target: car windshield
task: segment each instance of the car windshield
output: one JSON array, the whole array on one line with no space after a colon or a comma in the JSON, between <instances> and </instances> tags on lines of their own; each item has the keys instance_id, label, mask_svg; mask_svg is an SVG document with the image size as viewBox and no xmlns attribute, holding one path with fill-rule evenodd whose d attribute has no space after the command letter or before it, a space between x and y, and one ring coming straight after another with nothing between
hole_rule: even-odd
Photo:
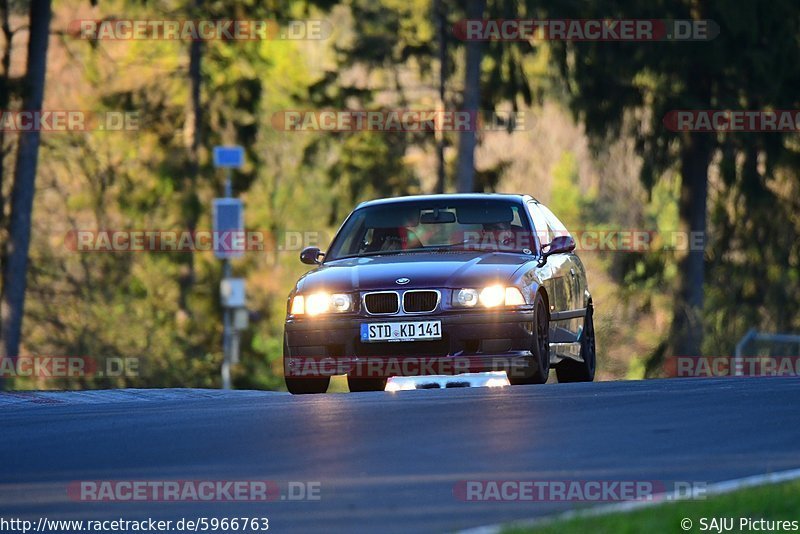
<instances>
[{"instance_id":1,"label":"car windshield","mask_svg":"<svg viewBox=\"0 0 800 534\"><path fill-rule=\"evenodd\" d=\"M352 214L337 234L326 256L326 260L383 254L429 252L455 250L518 252L534 248L529 239L521 239L520 236L531 236L530 226L519 205L506 200L490 199L437 199L377 204L359 209Z\"/></svg>"}]
</instances>

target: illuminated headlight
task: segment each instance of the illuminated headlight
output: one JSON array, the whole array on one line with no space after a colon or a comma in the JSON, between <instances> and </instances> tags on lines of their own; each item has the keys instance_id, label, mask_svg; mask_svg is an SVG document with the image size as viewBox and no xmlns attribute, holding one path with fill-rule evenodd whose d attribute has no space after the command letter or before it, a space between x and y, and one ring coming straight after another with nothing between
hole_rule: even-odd
<instances>
[{"instance_id":1,"label":"illuminated headlight","mask_svg":"<svg viewBox=\"0 0 800 534\"><path fill-rule=\"evenodd\" d=\"M306 300L305 309L306 313L311 316L319 315L328 311L330 304L330 295L326 293L316 293L307 296Z\"/></svg>"},{"instance_id":2,"label":"illuminated headlight","mask_svg":"<svg viewBox=\"0 0 800 534\"><path fill-rule=\"evenodd\" d=\"M515 287L505 287L505 306L517 306L526 304L524 297L519 289Z\"/></svg>"},{"instance_id":3,"label":"illuminated headlight","mask_svg":"<svg viewBox=\"0 0 800 534\"><path fill-rule=\"evenodd\" d=\"M314 316L330 312L339 312L337 313L352 311L353 307L353 300L351 295L347 294L330 294L322 292L305 296L299 295L294 297L290 313L294 315L301 315L306 314L310 316Z\"/></svg>"},{"instance_id":4,"label":"illuminated headlight","mask_svg":"<svg viewBox=\"0 0 800 534\"><path fill-rule=\"evenodd\" d=\"M496 285L498 286L490 286L485 288L480 292L479 299L482 306L489 307L494 307L502 305L505 299L505 290L502 286Z\"/></svg>"},{"instance_id":5,"label":"illuminated headlight","mask_svg":"<svg viewBox=\"0 0 800 534\"><path fill-rule=\"evenodd\" d=\"M453 306L458 307L474 307L478 304L484 307L489 308L504 306L518 306L526 304L524 297L518 288L514 287L505 287L498 285L495 285L486 287L479 291L472 288L463 288L454 292L453 297Z\"/></svg>"},{"instance_id":6,"label":"illuminated headlight","mask_svg":"<svg viewBox=\"0 0 800 534\"><path fill-rule=\"evenodd\" d=\"M297 295L293 298L290 310L290 314L295 315L301 315L305 313L305 300L303 295Z\"/></svg>"}]
</instances>

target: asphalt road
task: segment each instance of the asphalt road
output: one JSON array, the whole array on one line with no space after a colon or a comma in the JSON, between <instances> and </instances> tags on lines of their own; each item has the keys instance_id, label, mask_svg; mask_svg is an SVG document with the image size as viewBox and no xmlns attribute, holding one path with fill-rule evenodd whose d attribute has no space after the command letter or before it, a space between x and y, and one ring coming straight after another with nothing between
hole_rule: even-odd
<instances>
[{"instance_id":1,"label":"asphalt road","mask_svg":"<svg viewBox=\"0 0 800 534\"><path fill-rule=\"evenodd\" d=\"M0 395L0 517L63 519L269 517L271 532L442 532L543 515L577 506L561 502L464 502L454 497L453 486L463 480L638 480L711 482L800 467L800 378L729 378L725 379L686 379L416 391L294 397L281 393L181 390ZM69 482L85 480L256 480L320 482L320 500L298 502L278 500L269 503L81 502L67 496Z\"/></svg>"}]
</instances>

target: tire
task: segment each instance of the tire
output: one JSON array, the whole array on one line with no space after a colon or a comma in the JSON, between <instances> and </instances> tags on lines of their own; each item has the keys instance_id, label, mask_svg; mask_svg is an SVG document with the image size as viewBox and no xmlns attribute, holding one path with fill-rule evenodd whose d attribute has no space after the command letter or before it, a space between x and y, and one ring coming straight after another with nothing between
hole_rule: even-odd
<instances>
[{"instance_id":1,"label":"tire","mask_svg":"<svg viewBox=\"0 0 800 534\"><path fill-rule=\"evenodd\" d=\"M347 379L350 392L380 391L384 391L387 382L387 378L357 378L348 376Z\"/></svg>"},{"instance_id":2,"label":"tire","mask_svg":"<svg viewBox=\"0 0 800 534\"><path fill-rule=\"evenodd\" d=\"M288 391L292 394L316 394L325 393L329 387L330 377L312 377L308 378L300 377L285 377L284 379ZM284 363L289 354L288 343L284 334L284 345L283 349Z\"/></svg>"},{"instance_id":3,"label":"tire","mask_svg":"<svg viewBox=\"0 0 800 534\"><path fill-rule=\"evenodd\" d=\"M285 378L285 381L288 391L293 394L316 394L325 393L329 387L330 377L323 377L321 378Z\"/></svg>"},{"instance_id":4,"label":"tire","mask_svg":"<svg viewBox=\"0 0 800 534\"><path fill-rule=\"evenodd\" d=\"M596 365L596 348L595 333L593 323L593 304L590 302L587 308L583 330L581 334L581 350L580 354L583 361L579 362L565 359L556 366L557 379L559 383L580 382L591 382L594 380Z\"/></svg>"},{"instance_id":5,"label":"tire","mask_svg":"<svg viewBox=\"0 0 800 534\"><path fill-rule=\"evenodd\" d=\"M535 384L542 384L547 382L549 376L550 362L549 331L549 317L545 301L541 293L537 292L534 302L534 308L532 344L531 352L533 357L527 369L519 376L509 376L509 381L512 385ZM519 371L510 374L517 375Z\"/></svg>"}]
</instances>

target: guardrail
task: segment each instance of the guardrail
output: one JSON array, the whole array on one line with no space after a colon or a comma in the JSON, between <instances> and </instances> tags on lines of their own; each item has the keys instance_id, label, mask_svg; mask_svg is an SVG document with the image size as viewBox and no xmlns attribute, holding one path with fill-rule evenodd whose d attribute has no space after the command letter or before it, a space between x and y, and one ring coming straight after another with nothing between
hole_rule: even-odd
<instances>
[{"instance_id":1,"label":"guardrail","mask_svg":"<svg viewBox=\"0 0 800 534\"><path fill-rule=\"evenodd\" d=\"M782 343L792 344L797 342L798 349L795 355L800 356L800 335L792 334L775 334L759 332L753 327L739 340L735 348L734 362L735 376L743 376L742 366L739 364L743 354L744 349L749 342L760 341Z\"/></svg>"}]
</instances>

